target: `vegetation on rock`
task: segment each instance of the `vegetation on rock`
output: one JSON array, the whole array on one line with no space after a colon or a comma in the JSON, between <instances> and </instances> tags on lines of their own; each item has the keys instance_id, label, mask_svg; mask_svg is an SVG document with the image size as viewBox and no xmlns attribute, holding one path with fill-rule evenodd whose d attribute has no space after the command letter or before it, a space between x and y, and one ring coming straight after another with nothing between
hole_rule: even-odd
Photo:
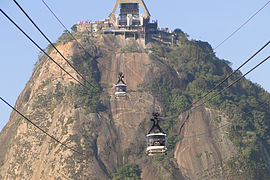
<instances>
[{"instance_id":1,"label":"vegetation on rock","mask_svg":"<svg viewBox=\"0 0 270 180\"><path fill-rule=\"evenodd\" d=\"M140 179L141 170L140 170L138 165L130 163L124 165L118 169L116 174L114 175L113 180L140 180L141 178Z\"/></svg>"}]
</instances>

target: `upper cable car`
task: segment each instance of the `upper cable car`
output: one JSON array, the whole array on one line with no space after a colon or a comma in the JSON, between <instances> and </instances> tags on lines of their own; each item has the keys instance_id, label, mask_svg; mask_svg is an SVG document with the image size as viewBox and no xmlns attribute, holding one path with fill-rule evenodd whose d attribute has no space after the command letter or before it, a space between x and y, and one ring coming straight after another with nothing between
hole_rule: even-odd
<instances>
[{"instance_id":1,"label":"upper cable car","mask_svg":"<svg viewBox=\"0 0 270 180\"><path fill-rule=\"evenodd\" d=\"M117 97L122 97L126 96L127 90L127 86L123 80L124 76L125 75L121 72L120 71L118 78L118 80L114 88L114 91L115 97L119 98Z\"/></svg>"},{"instance_id":2,"label":"upper cable car","mask_svg":"<svg viewBox=\"0 0 270 180\"><path fill-rule=\"evenodd\" d=\"M153 113L153 117L155 117L150 120L153 121L153 125L149 132L148 133L146 137L147 139L147 145L146 154L150 156L161 154L166 154L167 150L167 137L163 130L160 128L159 123L159 113ZM153 131L156 127L159 131L160 132L153 132Z\"/></svg>"}]
</instances>

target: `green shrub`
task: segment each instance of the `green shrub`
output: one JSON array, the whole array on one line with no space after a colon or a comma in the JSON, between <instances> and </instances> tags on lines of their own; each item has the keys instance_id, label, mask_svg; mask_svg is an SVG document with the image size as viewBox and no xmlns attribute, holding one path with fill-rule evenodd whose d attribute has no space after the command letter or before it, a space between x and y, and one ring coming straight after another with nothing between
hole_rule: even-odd
<instances>
[{"instance_id":1,"label":"green shrub","mask_svg":"<svg viewBox=\"0 0 270 180\"><path fill-rule=\"evenodd\" d=\"M130 163L124 165L118 169L116 174L114 175L113 180L140 180L141 178L140 179L141 170L140 170L138 165Z\"/></svg>"}]
</instances>

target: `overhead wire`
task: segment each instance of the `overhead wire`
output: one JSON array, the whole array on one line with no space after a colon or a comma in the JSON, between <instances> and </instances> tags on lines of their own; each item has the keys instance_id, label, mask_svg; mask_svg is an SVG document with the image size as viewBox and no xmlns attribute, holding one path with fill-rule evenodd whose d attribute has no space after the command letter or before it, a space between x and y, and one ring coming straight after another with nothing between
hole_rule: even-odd
<instances>
[{"instance_id":1,"label":"overhead wire","mask_svg":"<svg viewBox=\"0 0 270 180\"><path fill-rule=\"evenodd\" d=\"M76 153L84 156L87 157L87 155L74 149L70 147L64 143L62 142L58 139L44 130L28 118L24 115L18 110L10 104L4 99L1 96L0 99L2 101L17 113L22 117L28 122L34 126L34 127L38 129L43 133L54 141L66 148Z\"/></svg>"},{"instance_id":2,"label":"overhead wire","mask_svg":"<svg viewBox=\"0 0 270 180\"><path fill-rule=\"evenodd\" d=\"M28 35L7 15L1 8L0 11L14 26L16 26L17 29L22 33L41 51L52 61L62 70L67 74L74 80L86 88L89 88L83 84L77 79L68 72L59 64L46 52Z\"/></svg>"},{"instance_id":3,"label":"overhead wire","mask_svg":"<svg viewBox=\"0 0 270 180\"><path fill-rule=\"evenodd\" d=\"M14 2L19 8L23 13L35 27L41 34L59 54L68 64L81 78L91 86L95 88L95 86L90 83L74 66L70 63L67 59L56 47L49 39L41 30L31 18L26 12L20 5L16 0L13 0Z\"/></svg>"},{"instance_id":4,"label":"overhead wire","mask_svg":"<svg viewBox=\"0 0 270 180\"><path fill-rule=\"evenodd\" d=\"M270 1L269 1L265 4L257 11L246 21L242 24L226 38L216 46L213 50L216 50L218 48L228 40L242 28L250 21L261 11L270 3Z\"/></svg>"}]
</instances>

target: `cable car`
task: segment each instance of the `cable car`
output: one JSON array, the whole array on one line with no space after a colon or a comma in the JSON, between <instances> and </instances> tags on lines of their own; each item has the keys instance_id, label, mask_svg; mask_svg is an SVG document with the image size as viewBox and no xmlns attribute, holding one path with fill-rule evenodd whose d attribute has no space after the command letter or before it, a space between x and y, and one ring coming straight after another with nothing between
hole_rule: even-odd
<instances>
[{"instance_id":1,"label":"cable car","mask_svg":"<svg viewBox=\"0 0 270 180\"><path fill-rule=\"evenodd\" d=\"M114 93L116 97L119 97L126 96L127 88L128 87L124 84L116 84L114 89Z\"/></svg>"},{"instance_id":2,"label":"cable car","mask_svg":"<svg viewBox=\"0 0 270 180\"><path fill-rule=\"evenodd\" d=\"M153 117L155 117L150 120L153 121L153 125L152 127L146 136L147 141L147 145L146 154L149 156L166 154L167 150L167 137L163 130L160 128L159 123L159 113L153 113ZM159 130L159 132L153 132L155 128Z\"/></svg>"},{"instance_id":3,"label":"cable car","mask_svg":"<svg viewBox=\"0 0 270 180\"><path fill-rule=\"evenodd\" d=\"M118 78L118 80L114 88L114 93L116 98L121 97L125 97L127 93L127 86L124 81L123 78L124 78L124 74L121 72L120 71Z\"/></svg>"},{"instance_id":4,"label":"cable car","mask_svg":"<svg viewBox=\"0 0 270 180\"><path fill-rule=\"evenodd\" d=\"M147 145L146 154L150 156L156 155L159 154L166 154L167 148L167 138L166 134L162 133L151 133L147 135Z\"/></svg>"}]
</instances>

